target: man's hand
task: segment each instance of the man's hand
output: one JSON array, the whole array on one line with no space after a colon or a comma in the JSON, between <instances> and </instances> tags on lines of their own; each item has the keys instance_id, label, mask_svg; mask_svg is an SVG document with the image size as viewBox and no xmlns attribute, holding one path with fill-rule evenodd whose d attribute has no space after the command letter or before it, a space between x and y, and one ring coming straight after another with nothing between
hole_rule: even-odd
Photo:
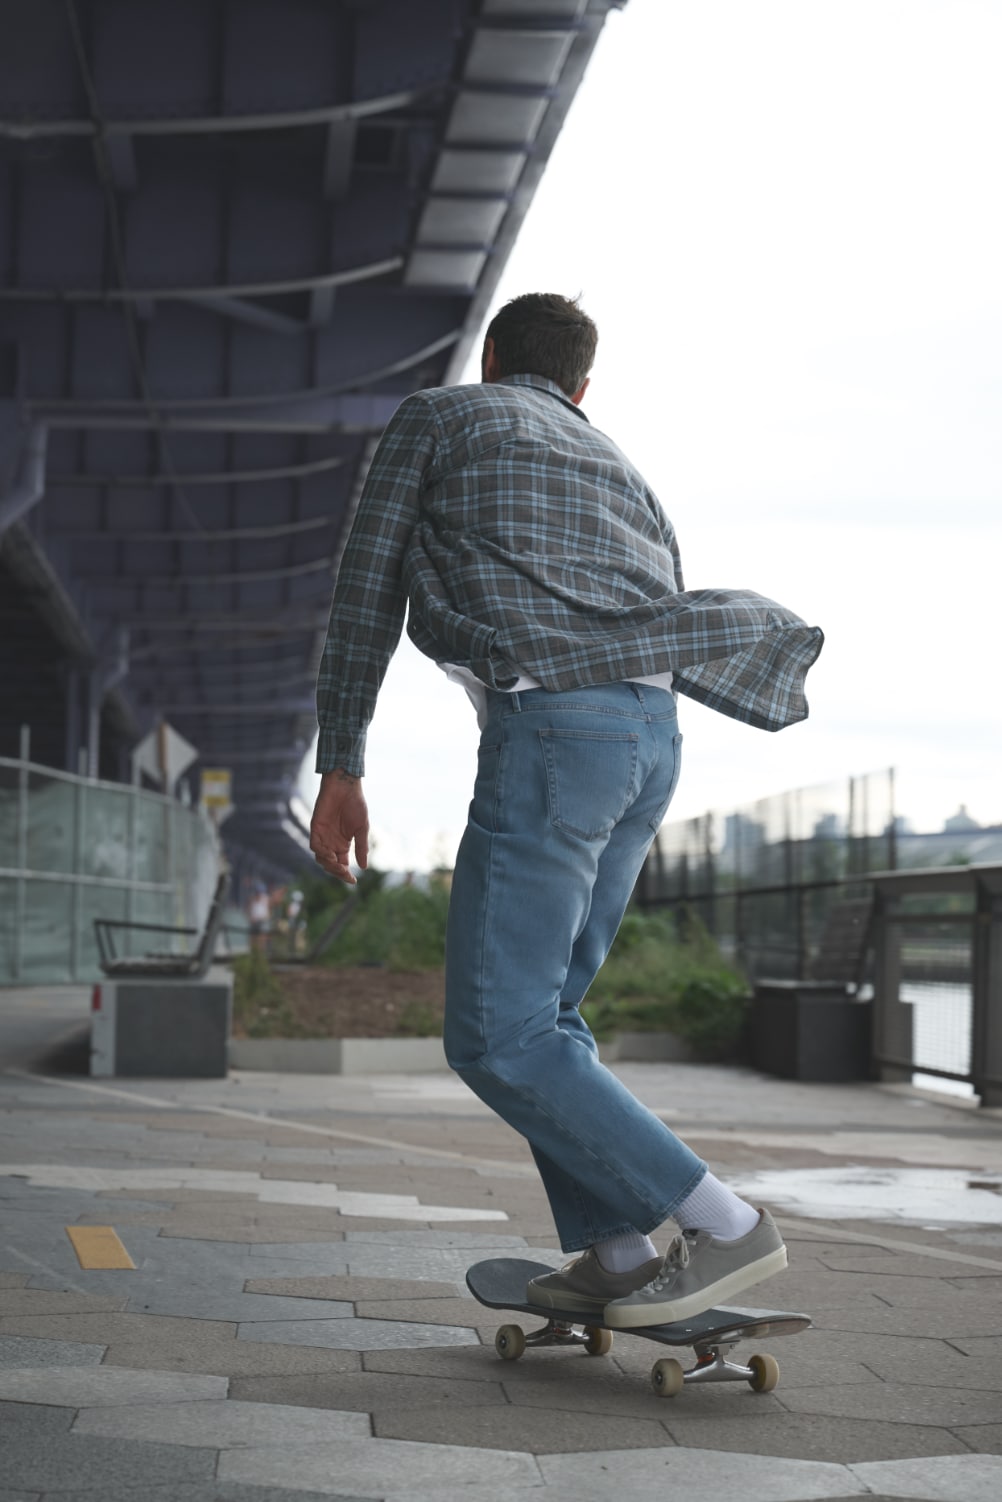
<instances>
[{"instance_id":1,"label":"man's hand","mask_svg":"<svg viewBox=\"0 0 1002 1502\"><path fill-rule=\"evenodd\" d=\"M368 813L360 779L339 770L324 773L311 824L310 847L322 868L347 884L356 885L356 879L349 869L349 852L354 841L356 864L363 869L367 868L368 846Z\"/></svg>"}]
</instances>

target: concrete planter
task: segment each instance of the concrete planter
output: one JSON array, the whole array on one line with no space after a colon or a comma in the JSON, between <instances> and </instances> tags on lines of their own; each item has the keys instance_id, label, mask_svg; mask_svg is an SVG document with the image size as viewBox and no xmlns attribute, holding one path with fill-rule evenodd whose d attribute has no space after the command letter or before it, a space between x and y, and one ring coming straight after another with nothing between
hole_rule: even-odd
<instances>
[{"instance_id":1,"label":"concrete planter","mask_svg":"<svg viewBox=\"0 0 1002 1502\"><path fill-rule=\"evenodd\" d=\"M94 989L91 1014L90 1073L96 1077L224 1078L227 1071L227 1041L231 1024L233 973L215 966L204 977L136 976L104 977Z\"/></svg>"},{"instance_id":2,"label":"concrete planter","mask_svg":"<svg viewBox=\"0 0 1002 1502\"><path fill-rule=\"evenodd\" d=\"M694 1061L696 1056L690 1044L678 1035L667 1031L623 1031L599 1045L600 1058L605 1063L637 1061L686 1063Z\"/></svg>"},{"instance_id":3,"label":"concrete planter","mask_svg":"<svg viewBox=\"0 0 1002 1502\"><path fill-rule=\"evenodd\" d=\"M229 1065L230 1069L281 1073L331 1074L346 1075L423 1073L447 1070L441 1037L423 1038L343 1039L253 1039L231 1040L229 1046Z\"/></svg>"},{"instance_id":4,"label":"concrete planter","mask_svg":"<svg viewBox=\"0 0 1002 1502\"><path fill-rule=\"evenodd\" d=\"M229 1046L229 1067L236 1070L293 1073L353 1075L432 1072L448 1070L441 1038L350 1039L275 1039L231 1040ZM622 1032L599 1046L602 1062L692 1062L696 1057L690 1045L673 1032Z\"/></svg>"}]
</instances>

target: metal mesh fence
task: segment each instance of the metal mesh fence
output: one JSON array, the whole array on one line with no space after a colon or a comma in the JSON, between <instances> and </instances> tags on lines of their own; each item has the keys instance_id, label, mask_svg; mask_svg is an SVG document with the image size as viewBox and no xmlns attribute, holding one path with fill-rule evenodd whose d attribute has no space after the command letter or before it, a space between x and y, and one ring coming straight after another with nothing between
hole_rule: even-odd
<instances>
[{"instance_id":1,"label":"metal mesh fence","mask_svg":"<svg viewBox=\"0 0 1002 1502\"><path fill-rule=\"evenodd\" d=\"M638 885L638 900L643 904L684 905L701 918L726 952L739 959L752 975L792 976L803 973L817 947L833 898L871 871L893 869L896 863L893 771L889 770L774 795L729 813L710 812L686 821L667 821L659 832Z\"/></svg>"},{"instance_id":2,"label":"metal mesh fence","mask_svg":"<svg viewBox=\"0 0 1002 1502\"><path fill-rule=\"evenodd\" d=\"M137 787L95 781L20 760L0 758L0 984L95 980L99 972L93 920L97 917L198 928L201 924L213 893L220 860L216 830L201 812ZM122 933L119 953L139 952L149 947L150 935Z\"/></svg>"},{"instance_id":3,"label":"metal mesh fence","mask_svg":"<svg viewBox=\"0 0 1002 1502\"><path fill-rule=\"evenodd\" d=\"M970 1078L972 1050L972 1013L970 985L959 982L936 982L914 983L903 982L900 995L913 1008L912 1062L917 1072L947 1075L962 1079Z\"/></svg>"}]
</instances>

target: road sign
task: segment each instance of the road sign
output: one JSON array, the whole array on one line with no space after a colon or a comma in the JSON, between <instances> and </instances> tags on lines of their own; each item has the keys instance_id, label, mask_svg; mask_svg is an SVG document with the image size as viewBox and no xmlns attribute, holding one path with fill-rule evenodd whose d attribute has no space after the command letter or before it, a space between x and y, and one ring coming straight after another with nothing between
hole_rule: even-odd
<instances>
[{"instance_id":1,"label":"road sign","mask_svg":"<svg viewBox=\"0 0 1002 1502\"><path fill-rule=\"evenodd\" d=\"M167 792L172 791L178 780L198 756L199 752L166 722L162 722L146 736L132 752L133 764L150 777L161 784Z\"/></svg>"}]
</instances>

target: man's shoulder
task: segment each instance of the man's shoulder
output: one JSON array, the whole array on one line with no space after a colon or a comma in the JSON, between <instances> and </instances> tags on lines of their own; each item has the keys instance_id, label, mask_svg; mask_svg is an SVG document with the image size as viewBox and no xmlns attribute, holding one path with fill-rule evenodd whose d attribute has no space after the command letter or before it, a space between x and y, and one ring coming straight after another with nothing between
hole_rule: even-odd
<instances>
[{"instance_id":1,"label":"man's shoulder","mask_svg":"<svg viewBox=\"0 0 1002 1502\"><path fill-rule=\"evenodd\" d=\"M506 388L482 382L472 382L447 386L423 388L406 397L399 410L408 407L417 410L446 412L460 410L492 409L504 404L507 397L511 395L514 388Z\"/></svg>"},{"instance_id":2,"label":"man's shoulder","mask_svg":"<svg viewBox=\"0 0 1002 1502\"><path fill-rule=\"evenodd\" d=\"M405 408L445 411L482 409L487 412L515 408L527 404L540 410L549 411L552 406L570 405L560 388L544 378L528 376L508 378L495 382L472 382L439 387L423 388L406 397L398 410Z\"/></svg>"},{"instance_id":3,"label":"man's shoulder","mask_svg":"<svg viewBox=\"0 0 1002 1502\"><path fill-rule=\"evenodd\" d=\"M424 388L406 397L397 409L392 424L398 429L435 427L445 437L469 436L478 431L507 430L514 423L519 426L534 416L530 389L486 383L469 383L453 386Z\"/></svg>"}]
</instances>

